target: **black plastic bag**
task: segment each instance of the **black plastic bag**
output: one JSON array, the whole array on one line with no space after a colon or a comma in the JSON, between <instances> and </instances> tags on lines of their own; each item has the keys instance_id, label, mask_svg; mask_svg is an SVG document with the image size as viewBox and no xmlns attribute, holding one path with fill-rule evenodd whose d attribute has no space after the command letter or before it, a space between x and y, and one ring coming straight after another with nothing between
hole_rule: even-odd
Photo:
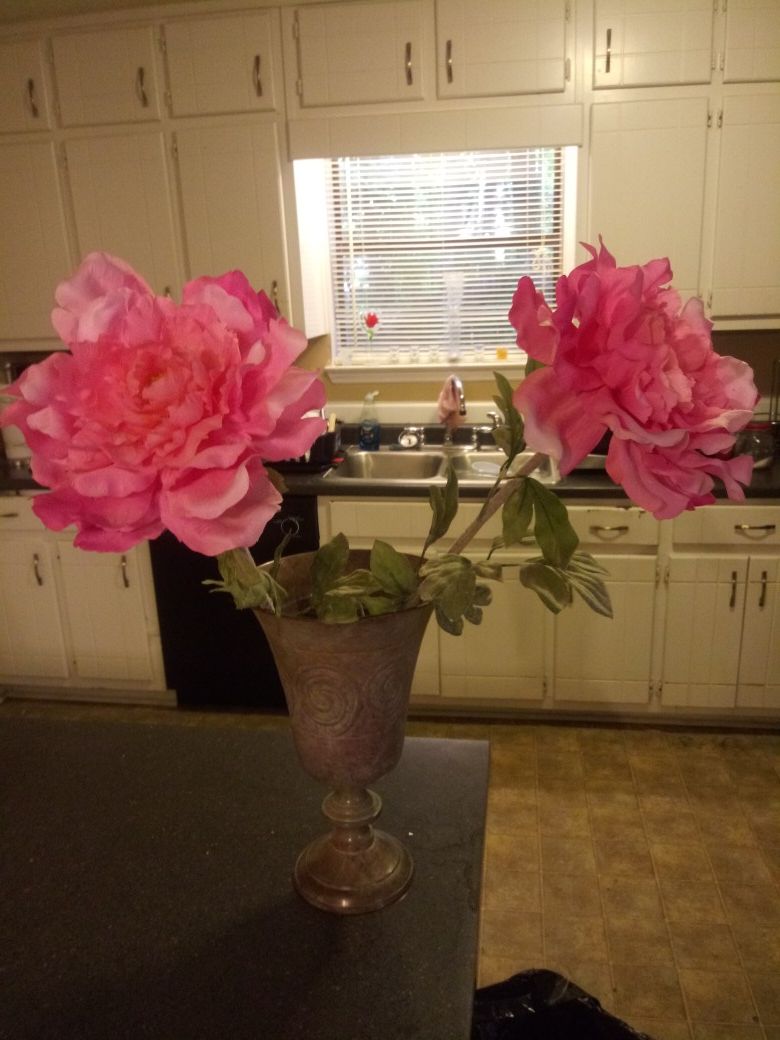
<instances>
[{"instance_id":1,"label":"black plastic bag","mask_svg":"<svg viewBox=\"0 0 780 1040\"><path fill-rule=\"evenodd\" d=\"M472 1040L652 1040L604 1010L598 1000L564 977L552 971L539 969L519 973L502 982L476 990L472 1026Z\"/></svg>"}]
</instances>

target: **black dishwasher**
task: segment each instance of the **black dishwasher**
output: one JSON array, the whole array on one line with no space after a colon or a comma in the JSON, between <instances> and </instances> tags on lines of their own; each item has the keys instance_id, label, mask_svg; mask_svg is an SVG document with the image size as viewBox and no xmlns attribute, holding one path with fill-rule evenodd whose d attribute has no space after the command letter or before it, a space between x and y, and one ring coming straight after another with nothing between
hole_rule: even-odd
<instances>
[{"instance_id":1,"label":"black dishwasher","mask_svg":"<svg viewBox=\"0 0 780 1040\"><path fill-rule=\"evenodd\" d=\"M286 711L284 696L274 661L262 630L251 611L236 609L229 595L211 591L201 582L219 577L215 560L190 551L169 532L150 542L150 549L167 686L176 691L178 704L184 707L213 708L245 708L273 712ZM285 495L281 510L267 526L260 539L250 550L257 563L269 561L287 529L294 532L285 554L315 550L319 545L316 496Z\"/></svg>"}]
</instances>

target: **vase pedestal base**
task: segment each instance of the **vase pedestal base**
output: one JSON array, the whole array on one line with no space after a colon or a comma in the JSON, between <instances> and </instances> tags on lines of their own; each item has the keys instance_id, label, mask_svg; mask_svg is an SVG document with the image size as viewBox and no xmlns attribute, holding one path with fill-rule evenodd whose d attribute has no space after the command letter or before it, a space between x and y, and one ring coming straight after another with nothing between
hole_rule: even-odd
<instances>
[{"instance_id":1,"label":"vase pedestal base","mask_svg":"<svg viewBox=\"0 0 780 1040\"><path fill-rule=\"evenodd\" d=\"M293 875L296 889L305 900L321 909L342 914L356 914L379 909L400 899L409 888L413 874L413 861L407 849L394 837L371 826L381 810L381 801L376 792L354 788L330 793L323 802L323 812L334 824L333 831L316 839L299 856Z\"/></svg>"}]
</instances>

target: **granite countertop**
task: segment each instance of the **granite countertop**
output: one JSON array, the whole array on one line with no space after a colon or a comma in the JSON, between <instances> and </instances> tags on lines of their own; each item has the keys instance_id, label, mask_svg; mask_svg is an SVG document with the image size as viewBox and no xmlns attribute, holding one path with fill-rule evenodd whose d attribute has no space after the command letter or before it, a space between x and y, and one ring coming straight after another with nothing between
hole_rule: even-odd
<instances>
[{"instance_id":1,"label":"granite countertop","mask_svg":"<svg viewBox=\"0 0 780 1040\"><path fill-rule=\"evenodd\" d=\"M296 760L289 733L171 721L161 724L6 717L0 720L0 817L5 841L0 866L3 899L0 908L0 1036L131 1040L297 1038L383 1040L468 1040L476 970L482 848L488 775L488 744L483 741L407 738L400 765L375 785L385 803L380 825L406 842L416 863L413 885L403 900L381 911L347 918L318 911L296 896L289 877L297 854L325 828L319 808L324 789L306 776Z\"/></svg>"},{"instance_id":2,"label":"granite countertop","mask_svg":"<svg viewBox=\"0 0 780 1040\"><path fill-rule=\"evenodd\" d=\"M329 466L317 472L308 472L290 467L283 474L289 493L306 496L343 496L428 498L428 485L422 481L403 483L396 480L383 485L377 481L369 482L329 475ZM629 501L623 490L612 482L603 470L583 470L570 475L551 486L564 499L587 499L614 500L625 504ZM780 499L780 456L768 468L756 470L745 493L747 498L772 502ZM11 468L7 463L0 463L0 492L15 493L41 489L27 468ZM459 488L462 500L484 498L486 486L463 484ZM717 497L726 499L724 491L719 487L715 492Z\"/></svg>"}]
</instances>

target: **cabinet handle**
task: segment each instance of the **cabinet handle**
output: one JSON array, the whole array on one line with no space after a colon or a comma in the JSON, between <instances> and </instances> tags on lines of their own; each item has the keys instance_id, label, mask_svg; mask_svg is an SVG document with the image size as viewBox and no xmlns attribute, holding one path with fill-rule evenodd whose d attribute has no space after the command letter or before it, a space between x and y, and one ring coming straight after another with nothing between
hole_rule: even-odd
<instances>
[{"instance_id":1,"label":"cabinet handle","mask_svg":"<svg viewBox=\"0 0 780 1040\"><path fill-rule=\"evenodd\" d=\"M609 74L611 67L611 55L612 33L612 29L608 28L606 31L606 51L605 72Z\"/></svg>"},{"instance_id":2,"label":"cabinet handle","mask_svg":"<svg viewBox=\"0 0 780 1040\"><path fill-rule=\"evenodd\" d=\"M761 525L739 524L734 525L734 531L738 533L741 532L745 533L750 532L764 532L768 534L774 533L776 529L776 525L771 523Z\"/></svg>"},{"instance_id":3,"label":"cabinet handle","mask_svg":"<svg viewBox=\"0 0 780 1040\"><path fill-rule=\"evenodd\" d=\"M273 280L271 284L271 300L278 315L280 312L278 293L279 286L277 280Z\"/></svg>"},{"instance_id":4,"label":"cabinet handle","mask_svg":"<svg viewBox=\"0 0 780 1040\"><path fill-rule=\"evenodd\" d=\"M629 525L592 525L590 528L590 532L594 534L609 533L624 533L629 531Z\"/></svg>"},{"instance_id":5,"label":"cabinet handle","mask_svg":"<svg viewBox=\"0 0 780 1040\"><path fill-rule=\"evenodd\" d=\"M766 604L767 584L768 574L766 570L761 572L761 585L758 603L759 609L763 609Z\"/></svg>"},{"instance_id":6,"label":"cabinet handle","mask_svg":"<svg viewBox=\"0 0 780 1040\"><path fill-rule=\"evenodd\" d=\"M263 94L261 79L260 75L261 69L261 57L259 53L254 56L253 69L253 83L256 96L260 98Z\"/></svg>"},{"instance_id":7,"label":"cabinet handle","mask_svg":"<svg viewBox=\"0 0 780 1040\"><path fill-rule=\"evenodd\" d=\"M18 512L5 512L0 514L0 518L7 519L16 518L20 517Z\"/></svg>"},{"instance_id":8,"label":"cabinet handle","mask_svg":"<svg viewBox=\"0 0 780 1040\"><path fill-rule=\"evenodd\" d=\"M123 554L120 559L120 562L122 577L123 584L125 588L129 588L130 584L127 571L127 557Z\"/></svg>"},{"instance_id":9,"label":"cabinet handle","mask_svg":"<svg viewBox=\"0 0 780 1040\"><path fill-rule=\"evenodd\" d=\"M33 553L33 569L35 578L38 586L43 586L44 582L40 572L39 565L40 561L37 553Z\"/></svg>"},{"instance_id":10,"label":"cabinet handle","mask_svg":"<svg viewBox=\"0 0 780 1040\"><path fill-rule=\"evenodd\" d=\"M412 54L412 46L411 42L407 42L405 46L405 65L406 85L413 85Z\"/></svg>"},{"instance_id":11,"label":"cabinet handle","mask_svg":"<svg viewBox=\"0 0 780 1040\"><path fill-rule=\"evenodd\" d=\"M136 93L142 107L148 107L149 104L148 97L145 90L145 70L143 66L139 66L137 70L135 85L136 89Z\"/></svg>"},{"instance_id":12,"label":"cabinet handle","mask_svg":"<svg viewBox=\"0 0 780 1040\"><path fill-rule=\"evenodd\" d=\"M35 84L33 79L29 78L27 81L27 101L29 110L33 118L39 118L39 110L35 98Z\"/></svg>"},{"instance_id":13,"label":"cabinet handle","mask_svg":"<svg viewBox=\"0 0 780 1040\"><path fill-rule=\"evenodd\" d=\"M731 580L731 590L729 604L730 609L734 608L736 603L737 581L738 576L736 571L732 571Z\"/></svg>"},{"instance_id":14,"label":"cabinet handle","mask_svg":"<svg viewBox=\"0 0 780 1040\"><path fill-rule=\"evenodd\" d=\"M446 42L446 75L448 84L453 82L452 42L452 40L448 39Z\"/></svg>"}]
</instances>

